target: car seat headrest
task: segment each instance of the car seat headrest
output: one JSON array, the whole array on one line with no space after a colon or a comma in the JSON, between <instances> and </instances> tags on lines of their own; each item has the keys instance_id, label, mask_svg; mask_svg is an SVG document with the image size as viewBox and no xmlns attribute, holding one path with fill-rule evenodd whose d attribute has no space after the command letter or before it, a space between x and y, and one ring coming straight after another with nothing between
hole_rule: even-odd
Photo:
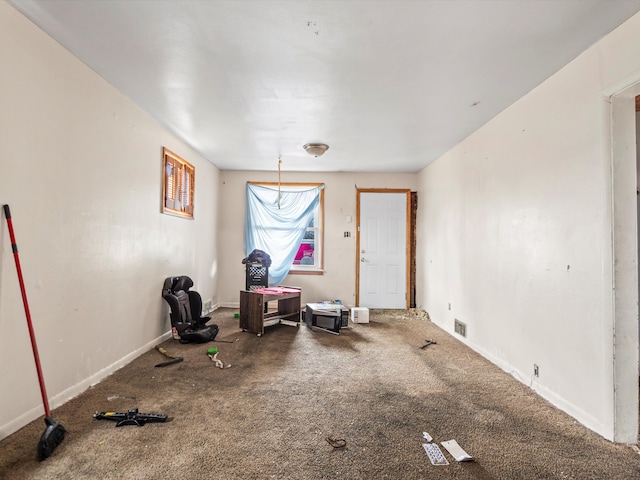
<instances>
[{"instance_id":1,"label":"car seat headrest","mask_svg":"<svg viewBox=\"0 0 640 480\"><path fill-rule=\"evenodd\" d=\"M190 277L186 276L179 276L181 277L176 277L176 281L173 287L173 292L182 291L180 290L187 292L194 285L192 280Z\"/></svg>"}]
</instances>

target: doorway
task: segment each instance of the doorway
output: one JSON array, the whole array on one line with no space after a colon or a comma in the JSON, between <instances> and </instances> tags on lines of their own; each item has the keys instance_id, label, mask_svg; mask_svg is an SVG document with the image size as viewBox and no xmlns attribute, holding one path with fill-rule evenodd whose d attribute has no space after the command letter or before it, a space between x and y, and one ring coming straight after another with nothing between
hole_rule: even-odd
<instances>
[{"instance_id":1,"label":"doorway","mask_svg":"<svg viewBox=\"0 0 640 480\"><path fill-rule=\"evenodd\" d=\"M605 100L610 103L611 158L610 181L612 203L611 208L612 248L611 254L612 274L613 325L612 374L614 396L613 401L613 428L612 437L615 442L637 443L639 427L639 349L638 282L639 276L637 239L638 235L638 212L637 195L638 189L636 143L636 98L640 92L640 82L613 93Z\"/></svg>"},{"instance_id":2,"label":"doorway","mask_svg":"<svg viewBox=\"0 0 640 480\"><path fill-rule=\"evenodd\" d=\"M635 96L635 134L636 156L636 210L638 225L638 239L640 239L640 163L640 95ZM640 324L639 326L639 342L638 347L639 353L638 374L639 378L638 385L639 409L640 407ZM638 249L638 278L639 280L638 284L640 290L640 240L639 240L637 245ZM637 432L639 432L638 443L640 443L640 424ZM640 410L639 412L639 423L640 421Z\"/></svg>"},{"instance_id":3,"label":"doorway","mask_svg":"<svg viewBox=\"0 0 640 480\"><path fill-rule=\"evenodd\" d=\"M356 305L371 308L394 309L409 309L410 275L411 192L407 189L357 189L356 278Z\"/></svg>"}]
</instances>

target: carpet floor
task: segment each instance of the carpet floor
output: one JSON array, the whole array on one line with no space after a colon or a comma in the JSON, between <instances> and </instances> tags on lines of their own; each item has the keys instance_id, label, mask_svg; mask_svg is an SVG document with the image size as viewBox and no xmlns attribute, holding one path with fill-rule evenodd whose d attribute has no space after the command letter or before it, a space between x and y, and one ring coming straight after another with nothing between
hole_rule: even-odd
<instances>
[{"instance_id":1,"label":"carpet floor","mask_svg":"<svg viewBox=\"0 0 640 480\"><path fill-rule=\"evenodd\" d=\"M536 395L527 385L519 382L431 323L425 311L371 311L369 324L356 324L336 335L302 326L273 325L260 337L240 330L232 309L218 309L210 322L221 326L215 343L183 344L171 339L161 344L171 355L183 357L184 361L160 369L153 366L168 359L153 348L85 392L54 410L53 417L69 431L50 458L38 463L35 452L45 425L40 418L0 442L0 479L295 479L470 479L533 480L537 479L620 480L640 479L640 455L633 446L610 443ZM136 407L141 412L169 415L168 422L116 427L114 421L94 419L93 413L107 411L125 412ZM433 465L424 450L424 431L437 443L454 439L474 460L459 463L442 447L448 465ZM206 352L212 346L219 347L218 357L228 368L217 368ZM426 339L437 342L420 349Z\"/></svg>"}]
</instances>

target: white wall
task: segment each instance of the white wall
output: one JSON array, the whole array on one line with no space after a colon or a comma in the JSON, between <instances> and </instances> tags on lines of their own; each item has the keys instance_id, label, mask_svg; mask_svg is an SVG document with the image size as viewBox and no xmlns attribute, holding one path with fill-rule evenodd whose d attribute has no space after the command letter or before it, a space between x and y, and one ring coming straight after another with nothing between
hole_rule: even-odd
<instances>
[{"instance_id":1,"label":"white wall","mask_svg":"<svg viewBox=\"0 0 640 480\"><path fill-rule=\"evenodd\" d=\"M0 204L10 204L25 282L47 388L52 408L77 394L154 345L169 329L167 309L161 297L162 280L171 275L189 274L205 299L217 300L218 279L214 273L217 256L216 236L219 171L171 134L8 5L0 1L0 48L2 107L0 111ZM42 414L43 410L7 226L3 215L0 230L0 360L0 440ZM161 147L166 146L196 166L195 221L160 214L162 182Z\"/></svg>"},{"instance_id":2,"label":"white wall","mask_svg":"<svg viewBox=\"0 0 640 480\"><path fill-rule=\"evenodd\" d=\"M325 183L324 205L325 209L324 254L324 276L289 274L282 283L286 285L293 285L302 287L302 303L338 298L346 305L355 305L356 223L356 188L405 188L416 190L416 175L410 174L314 173L286 172L286 159L283 159L282 182ZM219 258L221 271L220 298L222 305L237 307L239 303L239 291L245 287L245 267L241 262L245 255L243 245L246 181L278 182L277 172L235 171L223 171L220 175L221 206L219 236L220 251L225 253ZM351 237L345 238L344 231L351 231ZM346 222L347 215L353 219L351 223Z\"/></svg>"},{"instance_id":3,"label":"white wall","mask_svg":"<svg viewBox=\"0 0 640 480\"><path fill-rule=\"evenodd\" d=\"M418 248L418 304L430 312L432 320L452 333L455 318L467 323L467 343L605 438L635 442L637 433L637 383L635 389L635 418L627 418L635 431L623 438L616 436L613 343L614 327L612 239L612 189L608 95L640 79L640 15L636 16L419 173ZM539 377L533 377L534 364L539 365ZM635 213L626 222L635 226ZM637 330L637 310L633 321Z\"/></svg>"},{"instance_id":4,"label":"white wall","mask_svg":"<svg viewBox=\"0 0 640 480\"><path fill-rule=\"evenodd\" d=\"M418 226L418 305L427 309L435 322L452 332L454 317L468 323L467 343L606 438L614 438L612 249L611 234L611 171L607 94L640 79L640 16L636 16L418 175L342 173L314 174L283 172L282 181L325 182L325 276L290 275L284 282L303 287L303 301L340 298L348 305L355 301L355 188L408 188L419 191ZM218 305L236 305L244 284L243 247L244 186L247 181L276 181L276 172L219 172L5 3L0 3L0 91L4 92L0 118L0 203L10 203L51 407L61 404L149 348L168 331L167 309L159 294L165 276L190 274L204 298ZM3 217L0 232L0 368L0 440L43 413L7 229ZM160 214L162 145L196 165L195 221ZM532 377L534 363L540 366L540 378Z\"/></svg>"}]
</instances>

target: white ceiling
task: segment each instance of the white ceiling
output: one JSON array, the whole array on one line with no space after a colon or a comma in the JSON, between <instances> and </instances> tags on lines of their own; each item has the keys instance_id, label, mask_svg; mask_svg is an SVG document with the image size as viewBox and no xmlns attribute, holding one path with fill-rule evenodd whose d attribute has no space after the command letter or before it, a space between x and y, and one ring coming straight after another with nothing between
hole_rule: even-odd
<instances>
[{"instance_id":1,"label":"white ceiling","mask_svg":"<svg viewBox=\"0 0 640 480\"><path fill-rule=\"evenodd\" d=\"M202 0L198 1L144 0L9 0L13 5L96 72L222 170L276 170L279 156L285 171L315 171L418 172L639 10L640 0L306 0ZM301 146L318 140L331 146L325 155L317 159L306 154Z\"/></svg>"}]
</instances>

